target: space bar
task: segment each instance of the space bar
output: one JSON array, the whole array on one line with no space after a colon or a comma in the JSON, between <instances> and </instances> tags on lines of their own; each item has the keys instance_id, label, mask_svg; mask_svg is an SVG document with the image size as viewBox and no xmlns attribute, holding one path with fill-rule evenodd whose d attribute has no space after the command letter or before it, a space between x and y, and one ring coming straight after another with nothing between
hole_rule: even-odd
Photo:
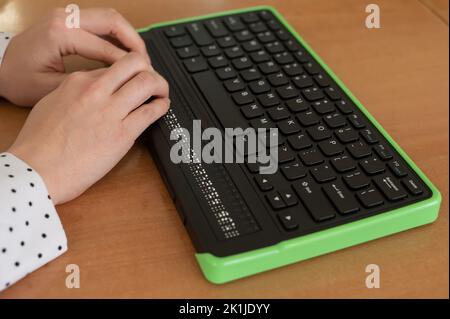
<instances>
[{"instance_id":1,"label":"space bar","mask_svg":"<svg viewBox=\"0 0 450 319\"><path fill-rule=\"evenodd\" d=\"M243 119L242 115L239 111L238 108L230 97L226 92L221 84L217 79L214 73L208 71L193 74L194 81L219 120L224 128L234 128L241 127L243 130L249 126L247 122Z\"/></svg>"}]
</instances>

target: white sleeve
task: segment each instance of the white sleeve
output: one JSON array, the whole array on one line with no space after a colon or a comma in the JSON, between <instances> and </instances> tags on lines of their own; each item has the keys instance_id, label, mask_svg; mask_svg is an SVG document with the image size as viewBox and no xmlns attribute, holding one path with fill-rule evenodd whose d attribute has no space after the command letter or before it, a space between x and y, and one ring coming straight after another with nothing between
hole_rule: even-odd
<instances>
[{"instance_id":1,"label":"white sleeve","mask_svg":"<svg viewBox=\"0 0 450 319\"><path fill-rule=\"evenodd\" d=\"M23 277L57 257L67 250L67 239L59 218L45 185L39 174L23 161L9 153L0 153L0 291L6 288Z\"/></svg>"},{"instance_id":2,"label":"white sleeve","mask_svg":"<svg viewBox=\"0 0 450 319\"><path fill-rule=\"evenodd\" d=\"M1 65L3 58L4 54L9 43L13 35L11 33L5 32L0 32L0 65Z\"/></svg>"}]
</instances>

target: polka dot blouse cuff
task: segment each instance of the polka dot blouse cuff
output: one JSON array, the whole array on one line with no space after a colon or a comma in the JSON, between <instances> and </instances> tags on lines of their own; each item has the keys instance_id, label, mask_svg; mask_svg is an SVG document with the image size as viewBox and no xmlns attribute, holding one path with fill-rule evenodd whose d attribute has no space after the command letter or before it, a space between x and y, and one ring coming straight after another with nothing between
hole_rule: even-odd
<instances>
[{"instance_id":1,"label":"polka dot blouse cuff","mask_svg":"<svg viewBox=\"0 0 450 319\"><path fill-rule=\"evenodd\" d=\"M0 291L62 254L67 250L67 241L63 227L43 181L39 175L23 161L9 153L0 153Z\"/></svg>"}]
</instances>

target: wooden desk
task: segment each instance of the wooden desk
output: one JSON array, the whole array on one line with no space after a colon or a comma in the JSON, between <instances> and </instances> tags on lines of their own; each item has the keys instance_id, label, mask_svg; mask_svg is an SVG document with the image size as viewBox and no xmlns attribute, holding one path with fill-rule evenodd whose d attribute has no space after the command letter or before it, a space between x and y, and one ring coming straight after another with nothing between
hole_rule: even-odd
<instances>
[{"instance_id":1,"label":"wooden desk","mask_svg":"<svg viewBox=\"0 0 450 319\"><path fill-rule=\"evenodd\" d=\"M228 0L154 0L150 1L78 0L79 6L113 6L138 27L161 21L266 3L275 6L324 59L442 192L443 202L439 219L434 224L412 230L221 286L210 285L203 277L195 261L193 248L151 158L142 146L135 146L116 168L79 198L57 208L65 227L69 242L69 251L61 257L33 273L3 293L0 298L51 297L218 297L334 298L341 297L448 297L449 267L448 181L448 126L449 96L448 1L380 0L382 29L369 31L364 25L366 1L284 0L276 1ZM15 0L0 2L0 30L20 31L53 6L64 5L66 1L39 1ZM0 110L0 149L4 150L13 142L27 116L27 110L1 101ZM365 288L365 266L376 262L381 268L381 289ZM65 288L65 266L72 263L79 264L81 271L81 289Z\"/></svg>"}]
</instances>

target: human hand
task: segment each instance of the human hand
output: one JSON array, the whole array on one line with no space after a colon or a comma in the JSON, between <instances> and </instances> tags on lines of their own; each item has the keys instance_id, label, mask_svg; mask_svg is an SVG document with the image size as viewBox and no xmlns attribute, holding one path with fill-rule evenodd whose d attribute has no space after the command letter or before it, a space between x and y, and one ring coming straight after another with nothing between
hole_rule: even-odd
<instances>
[{"instance_id":1,"label":"human hand","mask_svg":"<svg viewBox=\"0 0 450 319\"><path fill-rule=\"evenodd\" d=\"M69 75L58 88L41 100L31 111L17 139L8 151L25 161L41 175L55 204L61 204L77 197L109 171L129 150L138 136L152 123L165 113L169 106L167 82L149 66L148 61L140 53L129 53L110 67L87 72L76 72ZM153 101L139 106L151 97Z\"/></svg>"},{"instance_id":2,"label":"human hand","mask_svg":"<svg viewBox=\"0 0 450 319\"><path fill-rule=\"evenodd\" d=\"M92 8L80 11L80 28L67 28L65 22L67 15L63 8L58 8L38 23L25 31L12 38L5 53L3 61L0 67L0 95L18 105L25 106L30 106L35 104L43 97L57 87L67 77L62 57L70 55L79 55L90 59L112 64L126 54L126 50L138 52L144 56L150 65L150 61L144 42L130 24L118 13L113 9ZM109 36L118 41L125 50L102 38L102 36Z\"/></svg>"}]
</instances>

